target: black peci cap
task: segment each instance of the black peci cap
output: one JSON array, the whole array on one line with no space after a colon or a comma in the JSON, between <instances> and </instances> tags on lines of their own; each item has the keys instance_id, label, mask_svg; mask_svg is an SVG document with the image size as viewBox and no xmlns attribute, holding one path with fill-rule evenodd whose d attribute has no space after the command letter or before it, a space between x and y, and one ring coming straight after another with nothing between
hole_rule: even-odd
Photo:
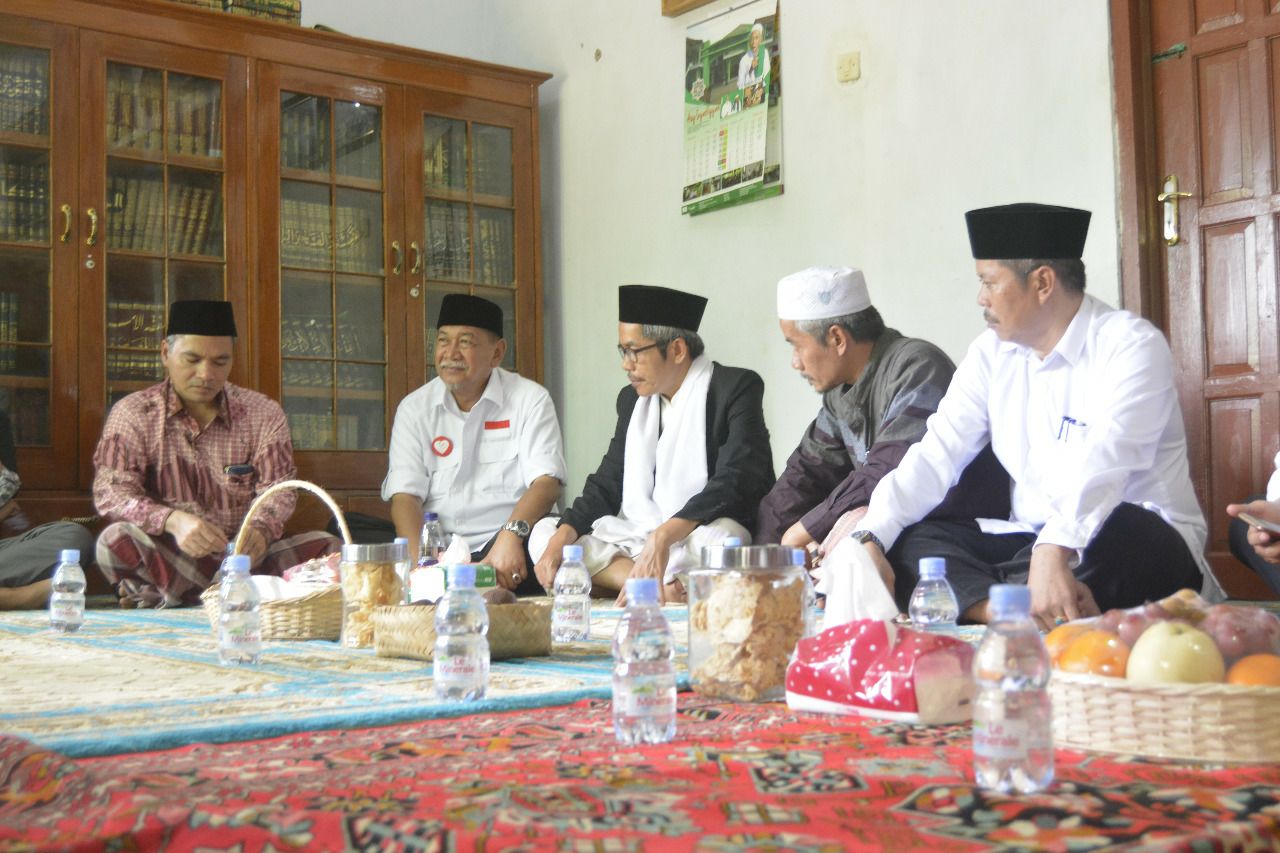
<instances>
[{"instance_id":1,"label":"black peci cap","mask_svg":"<svg viewBox=\"0 0 1280 853\"><path fill-rule=\"evenodd\" d=\"M437 323L437 327L450 326L469 326L484 329L491 332L500 339L504 337L502 308L496 304L483 298L464 294L448 294L443 297Z\"/></svg>"},{"instance_id":2,"label":"black peci cap","mask_svg":"<svg viewBox=\"0 0 1280 853\"><path fill-rule=\"evenodd\" d=\"M1032 203L1017 203L968 211L965 215L973 257L979 260L1034 259L1080 259L1082 255L1091 216L1089 211L1072 208Z\"/></svg>"},{"instance_id":3,"label":"black peci cap","mask_svg":"<svg viewBox=\"0 0 1280 853\"><path fill-rule=\"evenodd\" d=\"M237 333L231 302L213 300L185 300L171 303L166 336L187 334L216 337L236 337Z\"/></svg>"},{"instance_id":4,"label":"black peci cap","mask_svg":"<svg viewBox=\"0 0 1280 853\"><path fill-rule=\"evenodd\" d=\"M624 285L619 288L619 322L666 326L694 332L698 330L707 302L705 297L668 288L648 285Z\"/></svg>"}]
</instances>

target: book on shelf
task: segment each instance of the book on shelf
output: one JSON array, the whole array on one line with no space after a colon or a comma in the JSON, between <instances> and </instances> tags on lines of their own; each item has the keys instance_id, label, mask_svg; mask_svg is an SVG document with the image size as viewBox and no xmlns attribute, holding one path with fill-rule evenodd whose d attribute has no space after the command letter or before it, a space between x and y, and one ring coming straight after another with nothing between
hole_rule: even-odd
<instances>
[{"instance_id":1,"label":"book on shelf","mask_svg":"<svg viewBox=\"0 0 1280 853\"><path fill-rule=\"evenodd\" d=\"M145 355L153 361L163 338L164 324L164 306L158 303L139 302L109 299L106 306L107 331L106 340L108 348L126 348L145 351Z\"/></svg>"},{"instance_id":2,"label":"book on shelf","mask_svg":"<svg viewBox=\"0 0 1280 853\"><path fill-rule=\"evenodd\" d=\"M17 367L17 347L13 345L18 341L18 297L16 293L5 291L0 293L0 371L9 372L15 371Z\"/></svg>"},{"instance_id":3,"label":"book on shelf","mask_svg":"<svg viewBox=\"0 0 1280 853\"><path fill-rule=\"evenodd\" d=\"M23 134L44 135L48 134L49 114L49 77L48 54L44 50L9 47L0 51L0 128Z\"/></svg>"}]
</instances>

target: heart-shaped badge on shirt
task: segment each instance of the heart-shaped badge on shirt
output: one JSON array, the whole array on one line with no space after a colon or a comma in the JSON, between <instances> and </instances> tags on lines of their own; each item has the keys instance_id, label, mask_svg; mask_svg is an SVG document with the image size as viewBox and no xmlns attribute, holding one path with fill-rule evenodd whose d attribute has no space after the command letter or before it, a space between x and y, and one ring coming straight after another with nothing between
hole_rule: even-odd
<instances>
[{"instance_id":1,"label":"heart-shaped badge on shirt","mask_svg":"<svg viewBox=\"0 0 1280 853\"><path fill-rule=\"evenodd\" d=\"M449 456L453 449L453 443L451 439L446 436L437 436L431 443L432 452L437 456L444 457Z\"/></svg>"}]
</instances>

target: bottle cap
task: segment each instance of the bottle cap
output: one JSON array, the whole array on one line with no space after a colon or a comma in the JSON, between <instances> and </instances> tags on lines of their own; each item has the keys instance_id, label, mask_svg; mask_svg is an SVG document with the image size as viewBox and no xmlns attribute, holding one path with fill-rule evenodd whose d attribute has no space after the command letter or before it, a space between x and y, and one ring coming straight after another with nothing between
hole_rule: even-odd
<instances>
[{"instance_id":1,"label":"bottle cap","mask_svg":"<svg viewBox=\"0 0 1280 853\"><path fill-rule=\"evenodd\" d=\"M1027 586L1019 584L999 584L990 586L989 593L989 603L992 621L1027 618L1030 611L1030 591Z\"/></svg>"},{"instance_id":2,"label":"bottle cap","mask_svg":"<svg viewBox=\"0 0 1280 853\"><path fill-rule=\"evenodd\" d=\"M423 514L423 521L425 522L438 521L438 514L433 511L425 511Z\"/></svg>"},{"instance_id":3,"label":"bottle cap","mask_svg":"<svg viewBox=\"0 0 1280 853\"><path fill-rule=\"evenodd\" d=\"M733 536L728 536L721 543L722 547L742 547L742 542L741 538Z\"/></svg>"},{"instance_id":4,"label":"bottle cap","mask_svg":"<svg viewBox=\"0 0 1280 853\"><path fill-rule=\"evenodd\" d=\"M472 563L456 563L448 566L448 584L450 588L475 588L476 565Z\"/></svg>"},{"instance_id":5,"label":"bottle cap","mask_svg":"<svg viewBox=\"0 0 1280 853\"><path fill-rule=\"evenodd\" d=\"M919 577L922 579L938 579L946 577L946 562L944 558L938 557L926 557L919 560Z\"/></svg>"},{"instance_id":6,"label":"bottle cap","mask_svg":"<svg viewBox=\"0 0 1280 853\"><path fill-rule=\"evenodd\" d=\"M563 560L570 561L581 561L583 557L583 548L579 545L565 545L562 554Z\"/></svg>"},{"instance_id":7,"label":"bottle cap","mask_svg":"<svg viewBox=\"0 0 1280 853\"><path fill-rule=\"evenodd\" d=\"M802 567L806 565L806 550L799 548L792 548L792 565Z\"/></svg>"},{"instance_id":8,"label":"bottle cap","mask_svg":"<svg viewBox=\"0 0 1280 853\"><path fill-rule=\"evenodd\" d=\"M65 549L60 552L60 562L73 562L78 563L80 558L80 551L77 549Z\"/></svg>"},{"instance_id":9,"label":"bottle cap","mask_svg":"<svg viewBox=\"0 0 1280 853\"><path fill-rule=\"evenodd\" d=\"M656 604L658 599L658 580L654 578L627 578L625 585L626 598L629 605L639 605Z\"/></svg>"},{"instance_id":10,"label":"bottle cap","mask_svg":"<svg viewBox=\"0 0 1280 853\"><path fill-rule=\"evenodd\" d=\"M250 570L250 559L248 555L244 554L233 554L226 559L225 568L227 572L232 573L248 574Z\"/></svg>"},{"instance_id":11,"label":"bottle cap","mask_svg":"<svg viewBox=\"0 0 1280 853\"><path fill-rule=\"evenodd\" d=\"M394 544L403 544L407 545L409 540L405 537L396 537L393 541Z\"/></svg>"}]
</instances>

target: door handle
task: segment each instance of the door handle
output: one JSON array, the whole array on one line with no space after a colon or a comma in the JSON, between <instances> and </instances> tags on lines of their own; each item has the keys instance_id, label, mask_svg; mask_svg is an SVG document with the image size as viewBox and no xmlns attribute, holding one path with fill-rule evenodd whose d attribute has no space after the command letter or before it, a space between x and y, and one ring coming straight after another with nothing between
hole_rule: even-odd
<instances>
[{"instance_id":1,"label":"door handle","mask_svg":"<svg viewBox=\"0 0 1280 853\"><path fill-rule=\"evenodd\" d=\"M64 243L69 242L72 225L72 205L63 203L60 207L60 211L63 217L63 230L59 241Z\"/></svg>"},{"instance_id":2,"label":"door handle","mask_svg":"<svg viewBox=\"0 0 1280 853\"><path fill-rule=\"evenodd\" d=\"M98 214L95 208L91 207L87 209L87 215L90 221L90 231L86 239L86 245L91 246L95 245L97 237L98 221Z\"/></svg>"},{"instance_id":3,"label":"door handle","mask_svg":"<svg viewBox=\"0 0 1280 853\"><path fill-rule=\"evenodd\" d=\"M1176 174L1170 174L1163 179L1163 191L1157 195L1156 200L1163 205L1164 222L1163 229L1163 235L1167 245L1172 246L1180 242L1179 223L1179 200L1183 198L1191 198L1194 194L1178 191L1178 180Z\"/></svg>"},{"instance_id":4,"label":"door handle","mask_svg":"<svg viewBox=\"0 0 1280 853\"><path fill-rule=\"evenodd\" d=\"M393 258L392 271L396 275L400 274L402 267L402 257L403 253L399 241L393 240L391 244Z\"/></svg>"}]
</instances>

